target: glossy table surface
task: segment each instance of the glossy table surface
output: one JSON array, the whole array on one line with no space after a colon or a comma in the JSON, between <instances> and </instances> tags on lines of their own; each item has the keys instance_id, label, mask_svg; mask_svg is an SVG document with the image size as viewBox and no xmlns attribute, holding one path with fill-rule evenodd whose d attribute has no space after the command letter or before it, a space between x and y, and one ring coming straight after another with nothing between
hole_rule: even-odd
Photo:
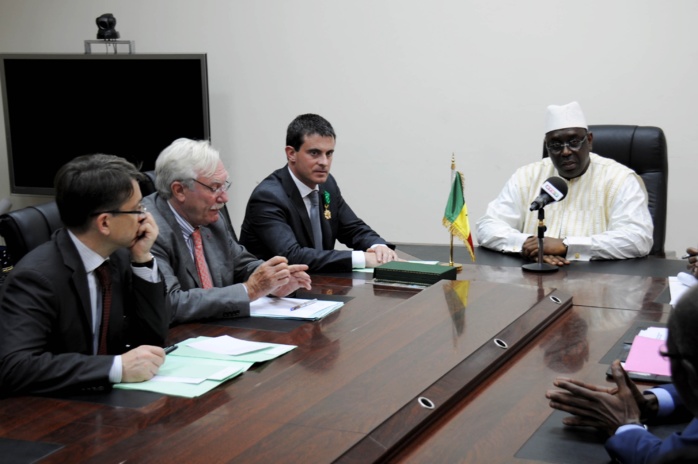
<instances>
[{"instance_id":1,"label":"glossy table surface","mask_svg":"<svg viewBox=\"0 0 698 464\"><path fill-rule=\"evenodd\" d=\"M387 461L424 462L531 462L514 455L550 413L544 394L556 376L568 375L603 384L607 365L599 361L635 321L665 322L670 307L660 301L667 288L666 278L568 268L552 274L530 274L513 265L466 264L455 283L443 281L423 291L373 285L367 273L313 277L313 294L346 300L344 308L316 323L299 323L286 331L234 327L210 323L182 325L171 330L170 343L200 335L216 336L226 334L245 339L292 344L299 347L274 361L259 365L201 397L192 399L155 395L141 407L116 406L92 401L25 396L0 400L0 438L57 444L63 446L39 462L71 462L78 455L81 462L356 462ZM496 338L507 340L511 347L504 351L491 343ZM434 402L434 409L425 407L420 398ZM682 263L663 260L662 265L672 267ZM560 306L551 302L551 294L564 302Z\"/></svg>"}]
</instances>

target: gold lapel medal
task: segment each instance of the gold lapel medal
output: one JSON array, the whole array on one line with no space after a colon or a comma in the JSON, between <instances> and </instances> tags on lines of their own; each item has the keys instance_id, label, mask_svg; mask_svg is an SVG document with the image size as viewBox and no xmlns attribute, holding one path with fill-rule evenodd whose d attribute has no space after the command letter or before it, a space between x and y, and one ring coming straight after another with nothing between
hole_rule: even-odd
<instances>
[{"instance_id":1,"label":"gold lapel medal","mask_svg":"<svg viewBox=\"0 0 698 464\"><path fill-rule=\"evenodd\" d=\"M324 191L323 193L324 203L324 216L326 220L330 220L332 216L330 210L329 211L330 199L330 195L328 191Z\"/></svg>"}]
</instances>

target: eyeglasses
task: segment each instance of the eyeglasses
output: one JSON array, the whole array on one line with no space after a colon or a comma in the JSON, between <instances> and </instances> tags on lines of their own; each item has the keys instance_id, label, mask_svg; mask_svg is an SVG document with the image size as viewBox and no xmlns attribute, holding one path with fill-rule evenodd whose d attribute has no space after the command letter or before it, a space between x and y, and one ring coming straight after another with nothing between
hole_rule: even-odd
<instances>
[{"instance_id":1,"label":"eyeglasses","mask_svg":"<svg viewBox=\"0 0 698 464\"><path fill-rule=\"evenodd\" d=\"M223 184L216 188L213 187L197 180L198 179L192 178L191 180L209 189L213 194L218 195L219 195L229 190L232 184L228 181L226 180Z\"/></svg>"},{"instance_id":2,"label":"eyeglasses","mask_svg":"<svg viewBox=\"0 0 698 464\"><path fill-rule=\"evenodd\" d=\"M580 139L575 138L564 143L556 142L551 143L545 145L550 154L557 155L561 154L564 150L565 147L567 147L572 151L576 151L580 149L583 145L587 139L587 133Z\"/></svg>"},{"instance_id":3,"label":"eyeglasses","mask_svg":"<svg viewBox=\"0 0 698 464\"><path fill-rule=\"evenodd\" d=\"M136 210L108 210L95 212L91 213L91 216L95 216L106 213L111 214L130 214L143 215L147 213L147 208L141 204L136 207L140 209Z\"/></svg>"}]
</instances>

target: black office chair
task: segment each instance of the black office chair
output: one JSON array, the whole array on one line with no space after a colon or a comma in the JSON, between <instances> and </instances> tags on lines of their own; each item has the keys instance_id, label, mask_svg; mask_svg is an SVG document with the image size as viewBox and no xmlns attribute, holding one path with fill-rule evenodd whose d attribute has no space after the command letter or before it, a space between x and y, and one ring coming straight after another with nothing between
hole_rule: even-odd
<instances>
[{"instance_id":1,"label":"black office chair","mask_svg":"<svg viewBox=\"0 0 698 464\"><path fill-rule=\"evenodd\" d=\"M155 182L155 173L152 169L151 171L144 171L146 178L138 183L140 188L142 196L144 197L156 191Z\"/></svg>"},{"instance_id":2,"label":"black office chair","mask_svg":"<svg viewBox=\"0 0 698 464\"><path fill-rule=\"evenodd\" d=\"M649 254L656 254L663 255L666 235L667 197L668 179L668 159L666 138L661 128L650 126L620 125L589 125L589 132L593 133L592 152L605 157L610 158L633 169L643 180L648 192L649 204L649 210L654 223L653 246ZM543 157L547 157L547 151L544 145L543 150Z\"/></svg>"},{"instance_id":3,"label":"black office chair","mask_svg":"<svg viewBox=\"0 0 698 464\"><path fill-rule=\"evenodd\" d=\"M7 213L0 216L0 234L4 238L7 248L9 265L13 266L27 253L39 245L49 240L54 231L63 226L55 201L35 206L31 206Z\"/></svg>"}]
</instances>

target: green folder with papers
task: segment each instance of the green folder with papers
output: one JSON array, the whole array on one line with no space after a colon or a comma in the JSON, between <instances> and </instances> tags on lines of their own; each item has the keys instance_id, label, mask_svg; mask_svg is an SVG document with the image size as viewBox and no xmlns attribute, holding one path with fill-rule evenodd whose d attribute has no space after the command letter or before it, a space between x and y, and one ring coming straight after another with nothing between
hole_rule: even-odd
<instances>
[{"instance_id":1,"label":"green folder with papers","mask_svg":"<svg viewBox=\"0 0 698 464\"><path fill-rule=\"evenodd\" d=\"M226 335L218 337L201 337L191 338L179 343L176 350L168 354L157 375L148 381L137 383L115 383L114 388L129 390L140 390L190 398L200 396L221 384L245 372L256 362L263 362L271 360L292 350L297 346L240 340Z\"/></svg>"}]
</instances>

